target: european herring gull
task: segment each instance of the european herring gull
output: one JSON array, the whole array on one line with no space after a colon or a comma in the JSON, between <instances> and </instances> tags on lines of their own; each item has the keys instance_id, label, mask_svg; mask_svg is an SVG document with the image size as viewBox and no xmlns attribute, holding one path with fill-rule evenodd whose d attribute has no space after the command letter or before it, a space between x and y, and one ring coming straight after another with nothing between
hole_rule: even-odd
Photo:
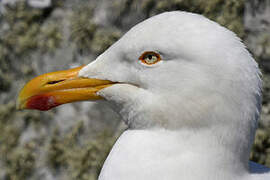
<instances>
[{"instance_id":1,"label":"european herring gull","mask_svg":"<svg viewBox=\"0 0 270 180\"><path fill-rule=\"evenodd\" d=\"M260 72L256 63L243 44L234 33L214 22L200 15L186 12L176 11L163 13L148 19L135 26L94 61L86 66L64 71L54 72L39 76L25 85L18 98L18 107L22 109L33 109L46 110L59 105L75 101L105 99L111 103L113 108L122 116L123 120L129 127L120 137L112 149L102 169L99 179L104 180L232 180L270 180L269 170L265 167L249 161L250 150L254 137L255 131L261 108L261 85Z\"/></svg>"}]
</instances>

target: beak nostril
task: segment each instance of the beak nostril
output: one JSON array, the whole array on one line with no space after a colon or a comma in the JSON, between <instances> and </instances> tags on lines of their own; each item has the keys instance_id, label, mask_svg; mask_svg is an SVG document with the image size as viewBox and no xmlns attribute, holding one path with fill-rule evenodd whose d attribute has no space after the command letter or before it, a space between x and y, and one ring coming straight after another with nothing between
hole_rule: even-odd
<instances>
[{"instance_id":1,"label":"beak nostril","mask_svg":"<svg viewBox=\"0 0 270 180\"><path fill-rule=\"evenodd\" d=\"M46 83L50 85L56 84L65 80L56 80L54 81L50 81Z\"/></svg>"}]
</instances>

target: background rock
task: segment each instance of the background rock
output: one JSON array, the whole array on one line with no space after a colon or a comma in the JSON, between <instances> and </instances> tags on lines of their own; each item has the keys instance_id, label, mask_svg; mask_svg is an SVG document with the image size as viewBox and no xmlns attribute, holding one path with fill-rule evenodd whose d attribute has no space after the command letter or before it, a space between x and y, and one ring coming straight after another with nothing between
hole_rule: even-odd
<instances>
[{"instance_id":1,"label":"background rock","mask_svg":"<svg viewBox=\"0 0 270 180\"><path fill-rule=\"evenodd\" d=\"M88 64L118 39L135 24L149 17L162 12L172 10L182 10L200 13L232 30L244 39L245 43L258 62L263 72L264 90L263 110L251 157L255 161L270 166L270 68L269 64L270 60L270 0L211 0L207 1L183 0L119 0L115 1L105 0L50 0L51 5L38 8L25 0L3 1L0 4L0 179L42 179L46 180L57 179L96 179L103 162L113 143L125 127L118 116L104 103L85 102L65 105L48 112L28 111L16 111L15 104L17 94L22 85L35 76L46 72L69 68L83 64Z\"/></svg>"}]
</instances>

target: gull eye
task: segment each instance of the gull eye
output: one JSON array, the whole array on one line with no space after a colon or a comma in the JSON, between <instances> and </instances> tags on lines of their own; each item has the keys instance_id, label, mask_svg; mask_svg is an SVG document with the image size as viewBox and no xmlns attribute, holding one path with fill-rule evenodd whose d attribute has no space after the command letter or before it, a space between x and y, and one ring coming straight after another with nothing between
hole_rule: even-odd
<instances>
[{"instance_id":1,"label":"gull eye","mask_svg":"<svg viewBox=\"0 0 270 180\"><path fill-rule=\"evenodd\" d=\"M143 63L149 65L155 64L156 63L160 61L161 59L160 55L158 53L150 51L151 52L145 52L140 56L139 60Z\"/></svg>"}]
</instances>

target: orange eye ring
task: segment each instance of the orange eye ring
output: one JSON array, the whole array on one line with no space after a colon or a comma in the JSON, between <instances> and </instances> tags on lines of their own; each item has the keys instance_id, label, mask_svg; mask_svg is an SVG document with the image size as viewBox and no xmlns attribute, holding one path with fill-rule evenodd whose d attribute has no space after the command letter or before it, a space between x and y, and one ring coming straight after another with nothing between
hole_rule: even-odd
<instances>
[{"instance_id":1,"label":"orange eye ring","mask_svg":"<svg viewBox=\"0 0 270 180\"><path fill-rule=\"evenodd\" d=\"M148 52L144 52L139 58L140 61L145 64L150 65L156 64L157 62L161 61L161 58L159 54L155 52L151 51L146 51Z\"/></svg>"}]
</instances>

